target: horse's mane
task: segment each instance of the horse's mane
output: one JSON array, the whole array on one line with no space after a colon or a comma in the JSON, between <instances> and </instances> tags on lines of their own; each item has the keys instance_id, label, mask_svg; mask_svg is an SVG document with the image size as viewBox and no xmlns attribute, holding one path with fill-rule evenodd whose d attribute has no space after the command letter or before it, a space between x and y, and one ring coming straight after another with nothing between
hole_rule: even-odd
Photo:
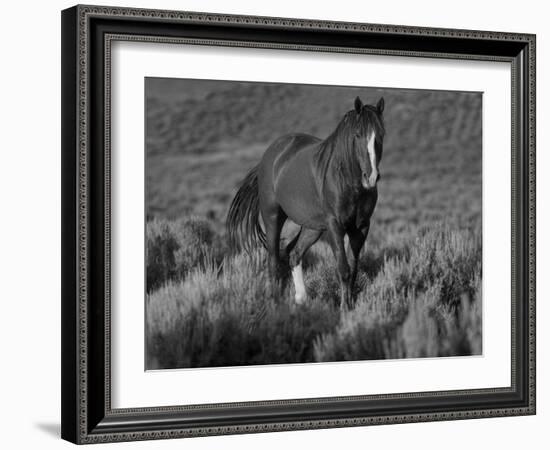
<instances>
[{"instance_id":1,"label":"horse's mane","mask_svg":"<svg viewBox=\"0 0 550 450\"><path fill-rule=\"evenodd\" d=\"M367 134L369 129L374 129L377 141L383 139L385 132L385 128L383 122L377 113L375 107L370 105L365 105L359 114L354 110L348 111L332 133L320 144L317 156L317 164L318 172L321 177L322 182L325 178L329 168L339 173L337 179L344 183L354 179L358 167L357 156L354 150L354 136L357 131L363 135Z\"/></svg>"}]
</instances>

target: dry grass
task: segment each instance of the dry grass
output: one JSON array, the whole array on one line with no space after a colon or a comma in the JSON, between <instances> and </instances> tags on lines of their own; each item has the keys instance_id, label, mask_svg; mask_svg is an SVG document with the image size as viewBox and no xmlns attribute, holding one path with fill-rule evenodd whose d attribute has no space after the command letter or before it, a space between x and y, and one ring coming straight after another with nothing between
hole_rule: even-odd
<instances>
[{"instance_id":1,"label":"dry grass","mask_svg":"<svg viewBox=\"0 0 550 450\"><path fill-rule=\"evenodd\" d=\"M146 253L147 279L147 291L150 292L162 286L168 280L176 280L183 279L191 270L219 263L224 251L220 237L215 235L207 221L196 218L190 218L171 222L156 219L147 223L146 230L147 249Z\"/></svg>"},{"instance_id":2,"label":"dry grass","mask_svg":"<svg viewBox=\"0 0 550 450\"><path fill-rule=\"evenodd\" d=\"M412 238L391 255L382 249L362 257L361 266L369 265L372 271L363 271L359 280L357 303L353 309L341 316L338 305L339 290L334 262L327 246L320 244L316 247L305 270L305 282L310 296L306 304L298 306L293 303L289 286L283 300L273 299L264 263L265 256L262 250L253 255L226 256L219 266L211 254L204 259L212 263L194 269L186 276L173 272L173 278L147 296L147 351L149 368L191 367L415 357L469 355L481 352L481 320L480 297L481 257L479 234L471 230L453 230L442 226ZM176 229L174 224L166 224L167 228ZM152 271L158 271L153 262Z\"/></svg>"}]
</instances>

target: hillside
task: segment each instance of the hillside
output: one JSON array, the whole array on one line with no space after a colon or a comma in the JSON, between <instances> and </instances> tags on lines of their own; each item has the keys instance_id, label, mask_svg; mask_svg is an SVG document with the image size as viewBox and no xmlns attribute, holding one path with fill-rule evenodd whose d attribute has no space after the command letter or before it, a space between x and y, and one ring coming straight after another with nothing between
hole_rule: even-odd
<instances>
[{"instance_id":1,"label":"hillside","mask_svg":"<svg viewBox=\"0 0 550 450\"><path fill-rule=\"evenodd\" d=\"M325 137L334 129L345 112L351 108L356 94L366 102L373 103L383 95L386 103L385 118L387 131L381 168L382 180L379 186L380 199L375 216L376 226L401 229L411 225L427 225L444 219L459 224L479 220L481 211L481 94L471 93L334 87L327 90L319 86L147 79L147 217L175 218L192 215L209 218L219 231L237 185L247 171L258 161L270 142L285 133L303 132Z\"/></svg>"}]
</instances>

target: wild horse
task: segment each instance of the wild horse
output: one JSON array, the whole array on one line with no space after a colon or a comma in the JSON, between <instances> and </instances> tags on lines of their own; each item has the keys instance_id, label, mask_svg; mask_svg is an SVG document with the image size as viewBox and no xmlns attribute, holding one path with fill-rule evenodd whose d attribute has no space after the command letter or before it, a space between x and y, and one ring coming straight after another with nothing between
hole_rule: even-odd
<instances>
[{"instance_id":1,"label":"wild horse","mask_svg":"<svg viewBox=\"0 0 550 450\"><path fill-rule=\"evenodd\" d=\"M305 134L291 134L278 138L265 152L259 164L250 171L242 182L231 204L226 223L229 239L233 247L249 250L260 243L268 250L270 273L278 287L285 272L282 261L288 259L292 272L295 289L295 302L300 303L306 299L306 293L302 273L302 258L307 250L326 232L337 263L340 281L341 309L351 306L353 287L356 281L359 254L367 237L371 218L378 198L377 183L380 178L379 165L382 155L385 130L383 118L384 99L380 98L376 106L366 105L357 96L353 109L346 113L334 131L324 140ZM283 226L287 218L301 227L297 234L280 253L280 237ZM353 259L351 270L346 255L344 240L348 236ZM265 229L261 226L260 215Z\"/></svg>"}]
</instances>

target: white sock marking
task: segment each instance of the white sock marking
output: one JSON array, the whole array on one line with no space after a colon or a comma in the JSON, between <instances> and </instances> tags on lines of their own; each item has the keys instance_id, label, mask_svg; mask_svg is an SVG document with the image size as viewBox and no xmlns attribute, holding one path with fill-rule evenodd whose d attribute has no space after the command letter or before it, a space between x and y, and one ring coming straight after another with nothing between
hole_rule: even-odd
<instances>
[{"instance_id":1,"label":"white sock marking","mask_svg":"<svg viewBox=\"0 0 550 450\"><path fill-rule=\"evenodd\" d=\"M295 300L297 304L302 304L306 297L306 292L304 283L303 278L302 266L301 262L292 269L292 273L295 289Z\"/></svg>"}]
</instances>

